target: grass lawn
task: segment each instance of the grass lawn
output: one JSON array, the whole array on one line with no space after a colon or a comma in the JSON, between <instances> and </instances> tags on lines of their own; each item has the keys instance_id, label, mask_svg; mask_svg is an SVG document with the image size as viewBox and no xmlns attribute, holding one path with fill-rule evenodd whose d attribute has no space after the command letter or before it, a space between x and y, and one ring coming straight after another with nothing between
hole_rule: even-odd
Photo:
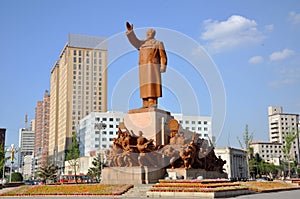
<instances>
[{"instance_id":1,"label":"grass lawn","mask_svg":"<svg viewBox=\"0 0 300 199\"><path fill-rule=\"evenodd\" d=\"M133 187L133 185L123 184L117 185L99 184L93 185L83 184L79 184L77 185L40 185L32 186L26 185L18 187L14 189L3 194L0 194L0 196L14 196L39 195L120 195L124 193L128 190Z\"/></svg>"}]
</instances>

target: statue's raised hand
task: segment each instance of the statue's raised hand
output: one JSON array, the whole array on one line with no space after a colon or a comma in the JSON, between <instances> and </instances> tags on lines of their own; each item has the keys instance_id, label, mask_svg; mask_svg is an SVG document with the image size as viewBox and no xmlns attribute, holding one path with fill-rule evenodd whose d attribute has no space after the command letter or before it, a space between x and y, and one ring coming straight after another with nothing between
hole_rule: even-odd
<instances>
[{"instance_id":1,"label":"statue's raised hand","mask_svg":"<svg viewBox=\"0 0 300 199\"><path fill-rule=\"evenodd\" d=\"M133 29L133 24L131 24L128 22L126 22L126 26L128 31L134 30Z\"/></svg>"}]
</instances>

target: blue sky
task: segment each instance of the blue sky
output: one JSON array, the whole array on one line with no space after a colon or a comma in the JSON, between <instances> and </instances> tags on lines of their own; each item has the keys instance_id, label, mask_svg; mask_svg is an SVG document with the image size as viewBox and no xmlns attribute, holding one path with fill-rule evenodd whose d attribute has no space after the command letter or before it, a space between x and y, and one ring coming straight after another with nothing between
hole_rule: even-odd
<instances>
[{"instance_id":1,"label":"blue sky","mask_svg":"<svg viewBox=\"0 0 300 199\"><path fill-rule=\"evenodd\" d=\"M28 113L30 119L34 118L34 110L37 101L42 99L45 90L49 89L50 77L50 71L68 38L69 33L101 36L112 38L124 33L126 20L133 23L135 28L154 27L167 30L174 36L182 35L190 41L198 43L214 64L221 78L225 90L226 98L224 102L226 110L224 126L217 143L220 146L230 145L234 147L239 147L236 136L242 137L245 125L249 124L249 131L254 133L254 140L268 140L268 129L267 106L272 105L283 106L284 112L300 114L300 94L299 90L300 80L300 4L296 1L263 0L240 1L236 0L218 1L214 0L206 1L199 0L191 1L119 1L112 0L108 1L87 0L83 1L44 1L34 0L20 1L1 1L0 12L1 27L0 38L0 54L1 58L0 73L0 127L7 128L7 137L6 146L18 142L18 129L24 127L25 114ZM181 85L175 78L168 79L170 75L179 74L195 94L200 110L195 114L211 115L213 93L209 89L211 84L203 74L199 75L189 61L168 50L169 64L167 71L163 76L165 83L174 79L174 86L164 88L164 96L160 101L160 106L173 112L183 112L187 114L194 114L190 101L178 97L182 90L176 91ZM138 53L133 49L128 53L120 57L109 65L109 107L112 107L113 96L119 82L137 63ZM134 91L128 101L130 109L139 106L138 90ZM166 41L165 46L167 50L171 44L157 30L157 38ZM183 89L188 96L189 90ZM138 37L145 37L140 33Z\"/></svg>"}]
</instances>

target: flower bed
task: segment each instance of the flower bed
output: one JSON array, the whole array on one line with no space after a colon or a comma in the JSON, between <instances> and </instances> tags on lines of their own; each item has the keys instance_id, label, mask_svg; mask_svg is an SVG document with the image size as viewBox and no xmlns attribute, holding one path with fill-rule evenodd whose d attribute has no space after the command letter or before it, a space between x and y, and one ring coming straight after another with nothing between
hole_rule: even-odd
<instances>
[{"instance_id":1,"label":"flower bed","mask_svg":"<svg viewBox=\"0 0 300 199\"><path fill-rule=\"evenodd\" d=\"M22 186L20 187L0 195L1 196L21 196L42 195L120 195L124 193L134 186L132 185L100 185L102 184L96 185L87 185L79 184L77 185L50 185L28 186Z\"/></svg>"},{"instance_id":2,"label":"flower bed","mask_svg":"<svg viewBox=\"0 0 300 199\"><path fill-rule=\"evenodd\" d=\"M180 182L182 183L161 183L153 185L153 187L172 187L183 188L188 187L193 188L191 187L198 188L209 188L222 187L237 186L241 184L235 182L231 183L210 183L212 184L204 183L206 184L198 183L184 183Z\"/></svg>"},{"instance_id":3,"label":"flower bed","mask_svg":"<svg viewBox=\"0 0 300 199\"><path fill-rule=\"evenodd\" d=\"M159 180L160 183L193 183L191 184L198 183L206 184L215 183L229 183L230 181L231 180L223 179L205 179L201 180Z\"/></svg>"},{"instance_id":4,"label":"flower bed","mask_svg":"<svg viewBox=\"0 0 300 199\"><path fill-rule=\"evenodd\" d=\"M294 186L294 185L282 182L276 182L272 181L274 182L245 182L241 184L249 188L249 190L257 192L265 192L278 191L285 190L300 189L300 187L298 186Z\"/></svg>"},{"instance_id":5,"label":"flower bed","mask_svg":"<svg viewBox=\"0 0 300 199\"><path fill-rule=\"evenodd\" d=\"M227 191L244 190L248 190L248 188L243 186L238 185L238 186L221 187L211 188L206 188L188 187L183 187L185 188L179 187L158 187L152 188L148 191L151 192L223 192Z\"/></svg>"},{"instance_id":6,"label":"flower bed","mask_svg":"<svg viewBox=\"0 0 300 199\"><path fill-rule=\"evenodd\" d=\"M244 190L248 190L248 188L244 186L237 182L230 182L229 180L221 179L209 179L207 180L160 180L158 184L153 185L153 187L148 191L151 192L220 192L231 191Z\"/></svg>"}]
</instances>

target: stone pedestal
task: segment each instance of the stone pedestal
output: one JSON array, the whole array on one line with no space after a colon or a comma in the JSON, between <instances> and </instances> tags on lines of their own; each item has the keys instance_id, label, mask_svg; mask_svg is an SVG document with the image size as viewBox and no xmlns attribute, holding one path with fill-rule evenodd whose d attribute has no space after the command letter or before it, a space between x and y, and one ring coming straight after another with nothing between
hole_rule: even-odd
<instances>
[{"instance_id":1,"label":"stone pedestal","mask_svg":"<svg viewBox=\"0 0 300 199\"><path fill-rule=\"evenodd\" d=\"M126 128L130 131L132 130L137 136L139 131L143 131L143 136L147 138L148 139L153 139L156 146L159 145L164 145L168 144L169 132L168 127L168 123L171 119L175 119L169 114L171 113L166 111L152 107L150 108L145 108L130 110L127 112L129 113L124 116L124 124ZM162 137L164 138L162 141Z\"/></svg>"},{"instance_id":2,"label":"stone pedestal","mask_svg":"<svg viewBox=\"0 0 300 199\"><path fill-rule=\"evenodd\" d=\"M203 169L190 169L180 168L177 168L173 169L167 169L168 176L173 179L174 177L178 178L182 177L184 179L195 179L200 176L204 177L202 178L205 179L215 179L222 178L226 178L229 176L225 173L221 173L214 171L207 171Z\"/></svg>"},{"instance_id":3,"label":"stone pedestal","mask_svg":"<svg viewBox=\"0 0 300 199\"><path fill-rule=\"evenodd\" d=\"M148 184L157 183L159 179L163 179L166 172L164 168L146 167L107 167L103 169L102 178L102 183L107 184L120 184L124 183L129 184Z\"/></svg>"}]
</instances>

